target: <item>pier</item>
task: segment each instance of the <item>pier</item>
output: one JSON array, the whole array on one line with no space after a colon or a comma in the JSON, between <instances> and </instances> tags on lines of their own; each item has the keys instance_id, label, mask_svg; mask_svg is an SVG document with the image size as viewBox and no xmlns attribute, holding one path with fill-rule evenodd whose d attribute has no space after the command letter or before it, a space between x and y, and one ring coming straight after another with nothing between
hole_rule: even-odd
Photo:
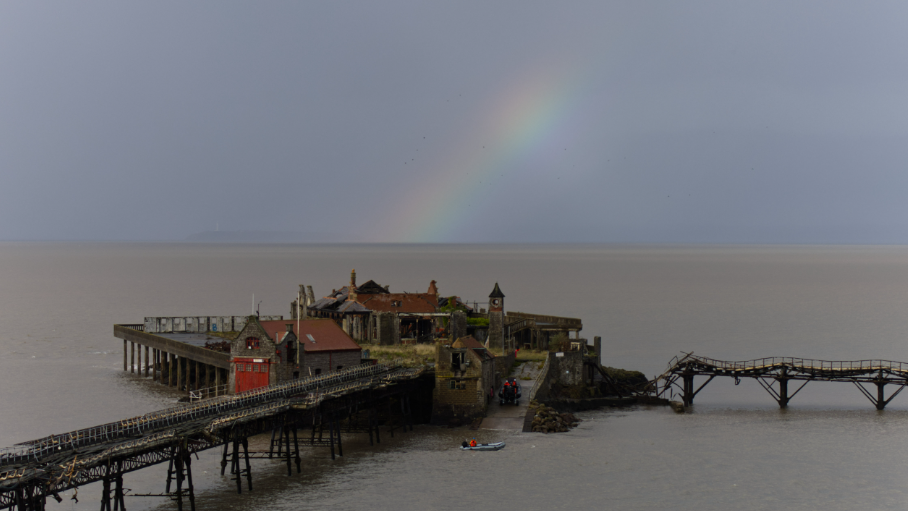
<instances>
[{"instance_id":1,"label":"pier","mask_svg":"<svg viewBox=\"0 0 908 511\"><path fill-rule=\"evenodd\" d=\"M809 382L849 382L854 384L860 391L879 410L883 410L908 384L908 363L883 360L832 361L787 357L772 357L743 361L725 361L688 354L680 358L675 357L670 363L666 372L651 381L648 389L657 396L667 398L679 391L684 406L691 406L697 394L716 377L733 377L737 385L743 377L755 379L777 402L781 408L787 407L791 399ZM887 399L885 391L887 384L896 388ZM695 377L706 377L699 386L695 385ZM788 382L794 382L797 387L792 391Z\"/></svg>"},{"instance_id":2,"label":"pier","mask_svg":"<svg viewBox=\"0 0 908 511\"><path fill-rule=\"evenodd\" d=\"M115 422L33 440L0 450L0 509L43 510L48 497L61 501L59 493L95 482L102 482L100 499L102 511L125 510L124 475L157 464L168 463L164 492L152 495L173 499L178 510L195 508L195 494L192 479L192 454L223 446L220 467L222 476L229 466L238 493L253 488L251 460L265 458L286 463L288 475L301 472L300 446L329 447L332 459L343 454L341 431L368 433L370 445L381 440L382 429L393 437L394 430L413 431L411 397L423 387L423 368L405 368L381 365L364 365L327 374L264 387L230 396L223 396L130 418ZM249 452L248 437L271 432L271 449L266 453Z\"/></svg>"}]
</instances>

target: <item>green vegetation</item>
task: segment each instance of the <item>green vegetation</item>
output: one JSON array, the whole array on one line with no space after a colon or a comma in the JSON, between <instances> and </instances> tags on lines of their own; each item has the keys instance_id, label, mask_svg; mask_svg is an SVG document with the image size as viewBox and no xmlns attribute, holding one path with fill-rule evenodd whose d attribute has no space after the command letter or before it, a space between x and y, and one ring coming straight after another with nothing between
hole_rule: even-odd
<instances>
[{"instance_id":1,"label":"green vegetation","mask_svg":"<svg viewBox=\"0 0 908 511\"><path fill-rule=\"evenodd\" d=\"M231 340L231 341L236 338L239 332L232 331L226 332L218 332L210 331L205 334L214 337L218 337L226 339Z\"/></svg>"},{"instance_id":2,"label":"green vegetation","mask_svg":"<svg viewBox=\"0 0 908 511\"><path fill-rule=\"evenodd\" d=\"M603 370L618 383L628 384L632 385L639 384L644 384L648 382L648 380L642 372L637 371L633 371L617 368L602 366Z\"/></svg>"},{"instance_id":3,"label":"green vegetation","mask_svg":"<svg viewBox=\"0 0 908 511\"><path fill-rule=\"evenodd\" d=\"M534 361L544 361L548 355L548 351L532 350L522 349L517 353L516 360L521 362Z\"/></svg>"},{"instance_id":4,"label":"green vegetation","mask_svg":"<svg viewBox=\"0 0 908 511\"><path fill-rule=\"evenodd\" d=\"M369 350L369 356L381 363L391 364L392 363L399 363L407 367L413 367L427 364L435 361L435 344L396 345L392 346L369 344L360 344L364 350Z\"/></svg>"},{"instance_id":5,"label":"green vegetation","mask_svg":"<svg viewBox=\"0 0 908 511\"><path fill-rule=\"evenodd\" d=\"M467 324L469 325L483 327L489 327L489 318L476 317L478 318L467 318Z\"/></svg>"},{"instance_id":6,"label":"green vegetation","mask_svg":"<svg viewBox=\"0 0 908 511\"><path fill-rule=\"evenodd\" d=\"M550 340L549 345L549 351L554 352L565 352L571 350L571 342L567 334L564 333L560 333Z\"/></svg>"},{"instance_id":7,"label":"green vegetation","mask_svg":"<svg viewBox=\"0 0 908 511\"><path fill-rule=\"evenodd\" d=\"M447 298L447 303L443 306L439 308L439 312L446 313L452 313L458 310L466 312L468 310L462 305L458 306L456 296L451 296ZM441 318L442 327L446 329L448 326L449 318Z\"/></svg>"}]
</instances>

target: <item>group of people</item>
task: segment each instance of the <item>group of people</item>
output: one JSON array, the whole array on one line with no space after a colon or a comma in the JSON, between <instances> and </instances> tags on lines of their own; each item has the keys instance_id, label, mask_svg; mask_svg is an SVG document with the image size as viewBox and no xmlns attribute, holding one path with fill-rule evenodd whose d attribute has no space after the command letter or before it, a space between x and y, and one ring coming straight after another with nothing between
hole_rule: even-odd
<instances>
[{"instance_id":1,"label":"group of people","mask_svg":"<svg viewBox=\"0 0 908 511\"><path fill-rule=\"evenodd\" d=\"M465 440L463 441L462 446L463 447L475 447L478 445L475 438L473 438L469 443Z\"/></svg>"}]
</instances>

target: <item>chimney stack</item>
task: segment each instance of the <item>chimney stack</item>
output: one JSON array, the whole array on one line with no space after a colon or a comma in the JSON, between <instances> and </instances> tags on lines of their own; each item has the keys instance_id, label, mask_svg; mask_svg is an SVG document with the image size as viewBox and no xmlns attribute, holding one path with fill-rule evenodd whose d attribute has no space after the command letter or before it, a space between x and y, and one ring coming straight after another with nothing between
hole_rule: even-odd
<instances>
[{"instance_id":1,"label":"chimney stack","mask_svg":"<svg viewBox=\"0 0 908 511\"><path fill-rule=\"evenodd\" d=\"M357 296L356 293L356 273L354 268L351 272L350 283L348 289L348 300L352 301L356 301Z\"/></svg>"}]
</instances>

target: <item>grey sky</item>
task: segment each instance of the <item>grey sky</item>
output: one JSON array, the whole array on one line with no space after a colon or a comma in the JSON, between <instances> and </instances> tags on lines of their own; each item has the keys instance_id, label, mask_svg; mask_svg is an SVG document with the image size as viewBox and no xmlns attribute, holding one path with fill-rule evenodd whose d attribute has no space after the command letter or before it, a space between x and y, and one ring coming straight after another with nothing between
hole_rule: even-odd
<instances>
[{"instance_id":1,"label":"grey sky","mask_svg":"<svg viewBox=\"0 0 908 511\"><path fill-rule=\"evenodd\" d=\"M850 243L908 243L908 5L901 2L393 2L2 2L0 12L0 239L102 239L171 240L210 230L296 231L351 241L813 242Z\"/></svg>"}]
</instances>

